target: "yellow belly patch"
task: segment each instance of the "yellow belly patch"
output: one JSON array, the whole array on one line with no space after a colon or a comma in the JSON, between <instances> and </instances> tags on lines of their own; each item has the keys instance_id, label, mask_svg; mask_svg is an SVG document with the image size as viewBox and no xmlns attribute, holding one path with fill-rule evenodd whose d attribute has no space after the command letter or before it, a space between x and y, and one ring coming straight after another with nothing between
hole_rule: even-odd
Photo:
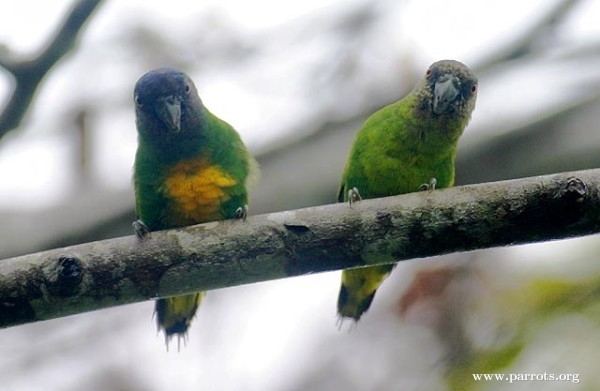
<instances>
[{"instance_id":1,"label":"yellow belly patch","mask_svg":"<svg viewBox=\"0 0 600 391\"><path fill-rule=\"evenodd\" d=\"M203 159L193 159L176 164L168 173L164 186L165 191L168 197L173 203L174 212L189 223L200 223L220 218L219 211L221 204L229 199L226 189L236 185L236 180L217 166L209 164Z\"/></svg>"}]
</instances>

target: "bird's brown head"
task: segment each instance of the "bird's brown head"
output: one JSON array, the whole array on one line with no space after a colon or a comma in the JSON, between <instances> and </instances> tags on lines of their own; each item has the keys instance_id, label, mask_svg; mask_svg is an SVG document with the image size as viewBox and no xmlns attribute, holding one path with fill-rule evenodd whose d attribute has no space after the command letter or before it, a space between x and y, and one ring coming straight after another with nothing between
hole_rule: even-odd
<instances>
[{"instance_id":1,"label":"bird's brown head","mask_svg":"<svg viewBox=\"0 0 600 391\"><path fill-rule=\"evenodd\" d=\"M430 118L464 120L468 121L475 106L478 88L478 81L476 77L468 67L462 63L454 60L442 60L434 63L427 69L424 80L419 86L417 95L419 100L417 106L419 111L426 116Z\"/></svg>"}]
</instances>

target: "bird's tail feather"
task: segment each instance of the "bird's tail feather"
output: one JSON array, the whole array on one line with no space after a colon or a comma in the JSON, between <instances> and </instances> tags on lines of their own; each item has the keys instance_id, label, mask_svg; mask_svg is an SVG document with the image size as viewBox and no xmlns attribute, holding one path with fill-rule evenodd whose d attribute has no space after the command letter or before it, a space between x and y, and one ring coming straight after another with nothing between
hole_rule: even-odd
<instances>
[{"instance_id":1,"label":"bird's tail feather","mask_svg":"<svg viewBox=\"0 0 600 391\"><path fill-rule=\"evenodd\" d=\"M373 300L377 290L384 280L390 273L395 265L379 265L367 267L347 270L342 271L342 279L338 301L338 313L341 317L354 319L356 322L368 310Z\"/></svg>"},{"instance_id":2,"label":"bird's tail feather","mask_svg":"<svg viewBox=\"0 0 600 391\"><path fill-rule=\"evenodd\" d=\"M157 319L157 327L164 332L167 345L170 339L175 335L180 339L185 337L192 320L206 292L197 292L192 294L162 298L157 300L155 304L155 311Z\"/></svg>"}]
</instances>

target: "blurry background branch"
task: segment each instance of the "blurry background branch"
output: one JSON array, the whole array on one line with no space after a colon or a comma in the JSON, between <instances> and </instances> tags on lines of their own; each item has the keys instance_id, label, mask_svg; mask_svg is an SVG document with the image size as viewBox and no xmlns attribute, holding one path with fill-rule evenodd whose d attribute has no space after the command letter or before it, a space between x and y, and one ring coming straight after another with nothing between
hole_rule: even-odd
<instances>
[{"instance_id":1,"label":"blurry background branch","mask_svg":"<svg viewBox=\"0 0 600 391\"><path fill-rule=\"evenodd\" d=\"M566 0L564 1L558 1L543 14L539 18L539 19L523 30L515 40L509 45L492 53L486 58L478 63L474 64L474 68L478 74L488 71L492 67L503 63L530 55L546 45L548 41L555 38L555 31L560 25L563 20L567 18L570 13L577 5L582 3L582 0Z\"/></svg>"},{"instance_id":2,"label":"blurry background branch","mask_svg":"<svg viewBox=\"0 0 600 391\"><path fill-rule=\"evenodd\" d=\"M80 31L90 16L103 0L80 0L73 7L56 33L49 41L41 52L33 58L23 60L11 58L11 54L8 50L0 54L0 67L2 67L13 76L14 88L11 95L0 116L0 139L9 131L18 126L30 105L38 86L42 80L55 64L74 47Z\"/></svg>"},{"instance_id":3,"label":"blurry background branch","mask_svg":"<svg viewBox=\"0 0 600 391\"><path fill-rule=\"evenodd\" d=\"M587 235L600 231L600 169L592 170L453 188L364 201L352 207L339 204L255 216L244 222L236 221L216 222L173 230L154 232L142 242L131 236L96 242L3 260L0 264L0 326L7 326L159 297L312 273L444 254L453 252Z\"/></svg>"},{"instance_id":4,"label":"blurry background branch","mask_svg":"<svg viewBox=\"0 0 600 391\"><path fill-rule=\"evenodd\" d=\"M476 74L481 75L490 71L493 67L505 65L505 63L532 55L538 48L542 54L542 48L549 46L549 42L553 41L555 30L581 0L566 0L556 2L544 12L525 29L517 34L511 42L489 54L474 64L470 64ZM338 132L343 129L352 136L354 132L348 131L349 127L363 120L376 110L387 104L404 96L412 87L421 75L422 70L410 69L403 69L402 76L411 80L404 83L404 89L399 89L397 84L389 84L382 90L378 90L376 94L371 95L372 99L367 99L360 111L353 112L351 117L337 118L333 116L323 116L327 121L317 124L313 129L302 132L292 132L293 134L300 133L304 137L292 137L270 145L262 155L263 160L267 161L296 148L296 144L307 144L309 138L315 138L317 142L328 137L328 132ZM344 57L355 59L363 48L364 41L353 39L354 45L348 45L348 50L356 53L344 53ZM377 22L377 18L367 14L371 17L365 17L365 24ZM591 47L579 54L589 54L596 47ZM347 18L357 18L357 15L350 14ZM367 11L359 9L357 13ZM407 62L405 66L411 65Z\"/></svg>"}]
</instances>

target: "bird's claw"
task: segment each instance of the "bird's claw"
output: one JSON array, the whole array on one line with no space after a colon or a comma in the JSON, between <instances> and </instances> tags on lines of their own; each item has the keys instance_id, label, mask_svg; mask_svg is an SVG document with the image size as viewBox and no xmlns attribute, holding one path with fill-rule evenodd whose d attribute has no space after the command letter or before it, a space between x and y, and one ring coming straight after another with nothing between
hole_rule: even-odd
<instances>
[{"instance_id":1,"label":"bird's claw","mask_svg":"<svg viewBox=\"0 0 600 391\"><path fill-rule=\"evenodd\" d=\"M428 183L421 184L418 189L418 191L431 191L435 190L437 183L437 179L435 178L431 178Z\"/></svg>"},{"instance_id":2,"label":"bird's claw","mask_svg":"<svg viewBox=\"0 0 600 391\"><path fill-rule=\"evenodd\" d=\"M360 194L358 189L355 187L354 187L349 190L348 191L348 199L349 205L351 208L353 203L363 200Z\"/></svg>"},{"instance_id":3,"label":"bird's claw","mask_svg":"<svg viewBox=\"0 0 600 391\"><path fill-rule=\"evenodd\" d=\"M150 231L149 229L143 221L139 219L136 219L132 224L133 229L135 233L135 234L139 240L143 240L144 239L149 235Z\"/></svg>"},{"instance_id":4,"label":"bird's claw","mask_svg":"<svg viewBox=\"0 0 600 391\"><path fill-rule=\"evenodd\" d=\"M248 205L244 205L242 206L237 208L235 212L235 218L240 219L244 220L245 222L248 214Z\"/></svg>"}]
</instances>

